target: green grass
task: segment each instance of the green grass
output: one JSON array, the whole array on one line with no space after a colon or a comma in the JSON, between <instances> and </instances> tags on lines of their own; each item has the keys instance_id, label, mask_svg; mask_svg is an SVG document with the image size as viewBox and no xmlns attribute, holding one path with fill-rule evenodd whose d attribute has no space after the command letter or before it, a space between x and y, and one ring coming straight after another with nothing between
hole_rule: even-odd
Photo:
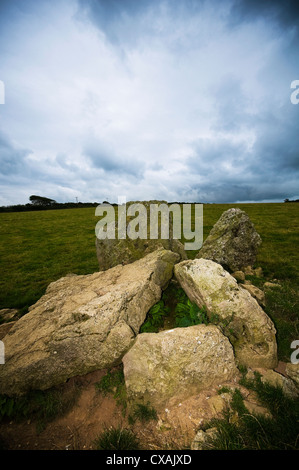
<instances>
[{"instance_id":1,"label":"green grass","mask_svg":"<svg viewBox=\"0 0 299 470\"><path fill-rule=\"evenodd\" d=\"M131 430L120 427L111 427L104 430L95 440L94 445L96 450L109 450L113 451L126 450L140 450L140 445L138 440L134 433Z\"/></svg>"},{"instance_id":2,"label":"green grass","mask_svg":"<svg viewBox=\"0 0 299 470\"><path fill-rule=\"evenodd\" d=\"M95 208L82 208L20 213L0 213L0 264L1 268L0 289L0 308L19 308L22 314L43 295L49 283L69 273L86 274L98 271L98 265L95 246L95 226L98 219L95 215ZM274 322L278 333L279 358L286 360L290 355L289 347L292 341L298 338L299 260L298 248L299 242L299 204L274 203L270 204L212 204L204 205L203 214L204 225L203 230L205 239L213 226L223 212L231 207L239 207L247 213L253 222L263 241L257 257L256 266L261 266L266 280L276 278L281 282L282 290L275 293L267 293L267 312ZM197 253L189 251L188 256L192 259Z\"/></svg>"},{"instance_id":3,"label":"green grass","mask_svg":"<svg viewBox=\"0 0 299 470\"><path fill-rule=\"evenodd\" d=\"M152 420L157 420L158 418L156 410L148 404L143 404L139 403L134 406L134 407L132 412L129 417L129 422L133 423L137 420L142 421L140 422L146 423Z\"/></svg>"},{"instance_id":4,"label":"green grass","mask_svg":"<svg viewBox=\"0 0 299 470\"><path fill-rule=\"evenodd\" d=\"M255 392L261 405L269 411L268 415L249 412L244 403L243 397L239 389L235 389L232 393L232 399L230 408L225 410L222 417L213 419L205 425L205 430L213 426L217 429L216 435L208 439L204 447L205 449L228 450L298 450L299 446L299 403L297 398L293 398L284 394L281 387L272 385L267 382L263 383L259 374L255 373L254 379L243 379L239 382L248 389Z\"/></svg>"},{"instance_id":5,"label":"green grass","mask_svg":"<svg viewBox=\"0 0 299 470\"><path fill-rule=\"evenodd\" d=\"M204 226L204 239L206 238L214 224L219 218L224 211L232 207L238 207L246 212L254 224L256 229L261 236L262 240L262 244L259 250L256 265L262 267L266 276L286 280L286 279L299 281L299 256L297 247L299 243L299 204L273 203L261 204L217 204L205 205L203 210Z\"/></svg>"},{"instance_id":6,"label":"green grass","mask_svg":"<svg viewBox=\"0 0 299 470\"><path fill-rule=\"evenodd\" d=\"M37 429L38 432L42 431L46 425L48 423L57 417L65 414L72 408L79 395L79 389L70 389L66 392L61 389L63 388L58 386L44 391L38 390L29 392L29 393L23 396L13 397L9 397L5 395L0 395L0 422L14 420L18 422L21 422L29 418L36 421Z\"/></svg>"},{"instance_id":7,"label":"green grass","mask_svg":"<svg viewBox=\"0 0 299 470\"><path fill-rule=\"evenodd\" d=\"M100 381L95 384L96 390L106 396L109 394L112 394L117 403L122 409L123 414L125 414L127 407L127 397L125 384L125 380L122 366L119 367L109 371L102 377Z\"/></svg>"},{"instance_id":8,"label":"green grass","mask_svg":"<svg viewBox=\"0 0 299 470\"><path fill-rule=\"evenodd\" d=\"M73 209L20 213L0 213L0 263L1 267L0 290L0 308L16 308L21 309L23 313L43 295L49 283L69 273L86 274L98 271L98 266L95 248L95 234L94 230L96 219L94 215L94 208L86 208L82 209Z\"/></svg>"}]
</instances>

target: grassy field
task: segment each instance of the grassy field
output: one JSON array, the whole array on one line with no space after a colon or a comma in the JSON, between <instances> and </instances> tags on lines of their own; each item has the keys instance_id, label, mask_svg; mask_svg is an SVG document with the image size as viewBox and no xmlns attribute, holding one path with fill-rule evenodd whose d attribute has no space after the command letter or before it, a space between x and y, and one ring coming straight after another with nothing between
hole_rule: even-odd
<instances>
[{"instance_id":1,"label":"grassy field","mask_svg":"<svg viewBox=\"0 0 299 470\"><path fill-rule=\"evenodd\" d=\"M98 270L95 246L95 226L98 219L95 215L95 208L61 210L0 214L0 264L1 268L0 291L0 308L18 308L25 314L27 309L41 297L49 283L69 273L88 274ZM289 358L291 341L299 338L298 323L298 314L299 256L298 252L299 238L299 204L293 203L271 204L213 204L204 206L204 239L222 213L230 207L241 207L250 217L263 240L255 265L263 267L264 279L251 279L257 285L266 280L277 278L283 287L279 292L269 293L267 312L277 326L280 358ZM189 252L190 258L194 257L195 252Z\"/></svg>"}]
</instances>

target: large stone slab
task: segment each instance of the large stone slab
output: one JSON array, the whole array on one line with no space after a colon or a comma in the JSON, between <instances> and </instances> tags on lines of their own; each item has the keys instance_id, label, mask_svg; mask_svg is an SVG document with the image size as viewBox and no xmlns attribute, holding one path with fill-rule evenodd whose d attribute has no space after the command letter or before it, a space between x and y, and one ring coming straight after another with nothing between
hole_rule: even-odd
<instances>
[{"instance_id":1,"label":"large stone slab","mask_svg":"<svg viewBox=\"0 0 299 470\"><path fill-rule=\"evenodd\" d=\"M32 389L46 389L58 384L73 376L85 374L94 370L108 367L120 363L123 355L128 350L146 317L148 311L161 297L161 289L166 286L173 273L173 265L180 258L177 254L161 249L132 264L124 266L117 266L109 270L88 275L71 275L50 284L44 296L31 308L29 313L17 321L3 340L5 347L5 364L0 366L0 393L11 395L24 393Z\"/></svg>"},{"instance_id":2,"label":"large stone slab","mask_svg":"<svg viewBox=\"0 0 299 470\"><path fill-rule=\"evenodd\" d=\"M224 212L214 226L196 257L197 258L203 258L213 260L232 272L254 264L261 241L261 239L249 217L245 212L237 208L233 208Z\"/></svg>"},{"instance_id":3,"label":"large stone slab","mask_svg":"<svg viewBox=\"0 0 299 470\"><path fill-rule=\"evenodd\" d=\"M175 275L191 301L195 302L200 307L206 306L211 321L221 327L224 334L228 337L232 344L239 363L247 366L256 367L274 368L277 364L277 356L276 331L273 323L257 302L248 291L238 286L237 282L221 265L210 260L202 259L183 261L175 266Z\"/></svg>"},{"instance_id":4,"label":"large stone slab","mask_svg":"<svg viewBox=\"0 0 299 470\"><path fill-rule=\"evenodd\" d=\"M157 333L143 333L138 335L135 343L123 358L125 380L129 403L149 403L157 409L161 409L170 400L177 402L197 394L201 391L224 383L233 379L237 374L232 345L216 326L212 325L207 326L202 324L184 328L178 328Z\"/></svg>"},{"instance_id":5,"label":"large stone slab","mask_svg":"<svg viewBox=\"0 0 299 470\"><path fill-rule=\"evenodd\" d=\"M168 217L169 229L167 238L161 238L161 234L158 230L158 239L152 239L150 235L150 224L152 223L150 215L150 210L151 204L164 205L168 207L166 201L146 201L138 202L129 201L126 206L127 210L135 205L142 205L146 211L147 228L146 229L146 238L140 237L134 239L128 236L123 239L115 235L115 238L108 238L102 239L96 238L96 252L100 270L105 270L120 264L129 264L160 248L172 251L179 254L181 260L188 259L183 244L177 239L173 238L173 226L171 216ZM127 215L125 225L127 234L129 225L134 219L135 213L133 217ZM115 234L118 234L118 221L116 215L115 226Z\"/></svg>"}]
</instances>

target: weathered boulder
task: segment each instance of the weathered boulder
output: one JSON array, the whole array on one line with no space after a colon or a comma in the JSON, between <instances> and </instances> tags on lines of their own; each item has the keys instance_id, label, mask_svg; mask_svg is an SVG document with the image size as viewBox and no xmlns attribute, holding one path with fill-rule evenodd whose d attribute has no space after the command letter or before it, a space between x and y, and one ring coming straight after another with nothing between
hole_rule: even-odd
<instances>
[{"instance_id":1,"label":"weathered boulder","mask_svg":"<svg viewBox=\"0 0 299 470\"><path fill-rule=\"evenodd\" d=\"M237 284L237 282L221 265L210 260L196 259L181 262L175 266L175 275L188 297L200 307L206 306L210 320L221 327L224 334L228 337L232 344L239 363L247 366L256 367L274 368L277 364L277 356L276 331L273 323L249 292Z\"/></svg>"},{"instance_id":2,"label":"weathered boulder","mask_svg":"<svg viewBox=\"0 0 299 470\"><path fill-rule=\"evenodd\" d=\"M138 203L143 205L147 212L147 239L139 238L133 239L128 236L124 239L122 239L117 236L118 224L118 220L115 220L115 239L109 238L102 239L96 238L96 252L100 270L105 270L120 264L126 264L131 263L160 248L172 251L180 255L181 260L188 259L183 244L177 239L173 238L173 226L171 217L169 217L169 237L165 239L160 238L154 239L150 239L150 204L168 204L164 201L143 201ZM128 230L128 226L134 218L133 216L126 216L126 233ZM135 202L127 202L127 209L134 204L138 204Z\"/></svg>"},{"instance_id":3,"label":"weathered boulder","mask_svg":"<svg viewBox=\"0 0 299 470\"><path fill-rule=\"evenodd\" d=\"M128 398L131 403L141 402L145 404L149 403L157 409L161 409L170 400L174 403L197 394L201 391L226 382L237 376L237 371L232 347L229 341L215 325L199 325L162 331L158 333L143 333L138 335L135 343L123 358L125 380Z\"/></svg>"},{"instance_id":4,"label":"weathered boulder","mask_svg":"<svg viewBox=\"0 0 299 470\"><path fill-rule=\"evenodd\" d=\"M30 312L15 323L3 340L5 347L5 365L0 367L0 393L11 395L23 393L31 389L46 389L63 382L72 376L85 374L94 370L106 368L121 362L122 357L131 345L150 308L160 299L162 291L172 276L174 263L178 261L179 256L172 252L161 249L130 265L118 266L107 271L86 275L73 275L64 277L49 285L45 294L36 304L31 307Z\"/></svg>"},{"instance_id":5,"label":"weathered boulder","mask_svg":"<svg viewBox=\"0 0 299 470\"><path fill-rule=\"evenodd\" d=\"M248 215L243 211L237 208L233 208L224 212L214 226L207 238L204 242L196 258L202 258L209 259L217 263L221 264L224 268L233 272L241 269L249 265L253 265L256 259L258 249L261 243L261 237L256 231Z\"/></svg>"}]
</instances>

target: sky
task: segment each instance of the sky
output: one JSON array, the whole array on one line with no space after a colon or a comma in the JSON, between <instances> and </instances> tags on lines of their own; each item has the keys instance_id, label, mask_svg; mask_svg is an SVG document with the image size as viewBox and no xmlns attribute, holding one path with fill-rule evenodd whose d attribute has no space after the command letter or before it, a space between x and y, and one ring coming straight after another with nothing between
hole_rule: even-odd
<instances>
[{"instance_id":1,"label":"sky","mask_svg":"<svg viewBox=\"0 0 299 470\"><path fill-rule=\"evenodd\" d=\"M120 195L128 200L158 200L208 203L273 202L299 198L299 104L291 100L293 80L299 80L299 1L293 0L33 0L0 0L0 205L28 204L30 195L40 195L61 202L117 202Z\"/></svg>"}]
</instances>

